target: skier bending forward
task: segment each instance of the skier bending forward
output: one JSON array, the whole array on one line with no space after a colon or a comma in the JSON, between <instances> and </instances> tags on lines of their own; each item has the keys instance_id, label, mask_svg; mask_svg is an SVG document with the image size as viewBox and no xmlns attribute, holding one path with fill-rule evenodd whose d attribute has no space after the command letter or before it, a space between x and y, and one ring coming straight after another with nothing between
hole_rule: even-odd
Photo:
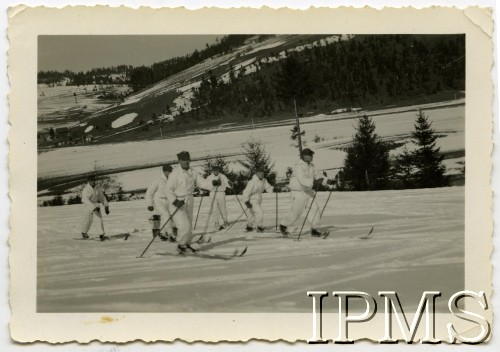
<instances>
[{"instance_id":1,"label":"skier bending forward","mask_svg":"<svg viewBox=\"0 0 500 352\"><path fill-rule=\"evenodd\" d=\"M301 160L295 164L289 184L291 200L291 210L288 216L283 219L280 224L281 233L285 236L289 236L288 227L293 224L302 216L303 212L309 209L308 219L311 225L311 236L319 236L323 233L319 232L321 212L316 200L313 201L314 195L314 189L317 189L323 182L324 178L315 178L316 172L314 164L312 162L314 153L311 149L307 148L301 152ZM326 184L333 184L333 180L328 180Z\"/></svg>"},{"instance_id":2,"label":"skier bending forward","mask_svg":"<svg viewBox=\"0 0 500 352\"><path fill-rule=\"evenodd\" d=\"M257 232L264 232L263 221L262 196L262 194L265 190L269 193L273 193L273 188L264 177L264 172L261 170L257 170L243 192L243 200L246 206L249 210L249 213L246 230L248 232L253 231L255 225L257 228Z\"/></svg>"},{"instance_id":3,"label":"skier bending forward","mask_svg":"<svg viewBox=\"0 0 500 352\"><path fill-rule=\"evenodd\" d=\"M193 206L194 201L193 194L195 187L207 190L212 186L195 170L190 167L190 155L186 150L177 154L179 166L175 167L167 180L166 191L167 198L169 201L169 209L178 232L177 237L179 244L177 248L179 253L196 252L197 250L191 247L193 235L192 230Z\"/></svg>"},{"instance_id":4,"label":"skier bending forward","mask_svg":"<svg viewBox=\"0 0 500 352\"><path fill-rule=\"evenodd\" d=\"M102 191L96 184L96 176L89 176L87 179L87 184L84 188L81 195L81 199L84 206L81 227L81 234L84 239L88 239L89 237L87 233L92 223L94 214L101 219L100 225L102 233L100 237L101 242L109 238L105 234L102 218L101 209L99 203L103 204L107 215L110 213L107 199Z\"/></svg>"}]
</instances>

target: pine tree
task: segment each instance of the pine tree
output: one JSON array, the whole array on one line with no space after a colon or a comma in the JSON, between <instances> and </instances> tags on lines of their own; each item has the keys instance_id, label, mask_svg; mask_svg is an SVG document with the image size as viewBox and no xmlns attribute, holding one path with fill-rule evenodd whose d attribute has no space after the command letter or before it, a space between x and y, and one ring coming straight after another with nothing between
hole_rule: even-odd
<instances>
[{"instance_id":1,"label":"pine tree","mask_svg":"<svg viewBox=\"0 0 500 352\"><path fill-rule=\"evenodd\" d=\"M276 179L276 171L274 171L274 164L271 160L270 156L265 149L261 142L252 138L242 144L243 149L244 159L237 162L241 165L247 170L243 173L247 180L259 169L264 172L264 176L268 181L269 183L274 184Z\"/></svg>"},{"instance_id":2,"label":"pine tree","mask_svg":"<svg viewBox=\"0 0 500 352\"><path fill-rule=\"evenodd\" d=\"M359 119L352 145L348 148L342 171L342 183L341 187L344 189L358 191L384 189L388 187L390 169L389 160L389 151L385 143L375 133L375 125L369 116L365 115Z\"/></svg>"},{"instance_id":3,"label":"pine tree","mask_svg":"<svg viewBox=\"0 0 500 352\"><path fill-rule=\"evenodd\" d=\"M203 169L203 177L207 177L209 175L214 171L217 170L231 179L232 172L231 172L229 167L230 163L228 162L219 154L220 155L215 155L214 157L210 157L205 160L202 167Z\"/></svg>"},{"instance_id":4,"label":"pine tree","mask_svg":"<svg viewBox=\"0 0 500 352\"><path fill-rule=\"evenodd\" d=\"M410 151L405 146L402 153L396 157L393 173L395 184L394 183L395 188L407 189L408 188L415 188L414 175L415 171L414 160L414 154Z\"/></svg>"},{"instance_id":5,"label":"pine tree","mask_svg":"<svg viewBox=\"0 0 500 352\"><path fill-rule=\"evenodd\" d=\"M417 115L417 119L414 126L415 130L412 134L413 142L417 145L417 149L413 153L413 163L416 169L415 176L416 186L422 188L439 187L448 185L448 181L444 174L446 169L442 162L444 157L440 152L440 148L436 146L436 142L437 136L434 129L431 128L432 123L428 121L428 117L421 109Z\"/></svg>"}]
</instances>

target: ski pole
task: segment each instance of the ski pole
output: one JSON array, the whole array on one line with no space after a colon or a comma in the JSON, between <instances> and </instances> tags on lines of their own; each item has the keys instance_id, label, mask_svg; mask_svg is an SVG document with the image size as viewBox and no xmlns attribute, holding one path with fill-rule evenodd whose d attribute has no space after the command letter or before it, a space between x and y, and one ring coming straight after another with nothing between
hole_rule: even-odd
<instances>
[{"instance_id":1,"label":"ski pole","mask_svg":"<svg viewBox=\"0 0 500 352\"><path fill-rule=\"evenodd\" d=\"M196 229L196 225L197 225L198 218L202 203L202 201L204 197L203 196L203 192L202 194L199 205L197 213L195 222L194 227L194 229Z\"/></svg>"},{"instance_id":2,"label":"ski pole","mask_svg":"<svg viewBox=\"0 0 500 352\"><path fill-rule=\"evenodd\" d=\"M322 217L328 203L330 198L333 191L333 187L330 191L324 206L321 212L321 215L320 216Z\"/></svg>"},{"instance_id":3,"label":"ski pole","mask_svg":"<svg viewBox=\"0 0 500 352\"><path fill-rule=\"evenodd\" d=\"M237 200L239 204L243 211L243 212L248 219L248 215L247 215L245 210L238 197L233 188L231 188L231 189Z\"/></svg>"},{"instance_id":4,"label":"ski pole","mask_svg":"<svg viewBox=\"0 0 500 352\"><path fill-rule=\"evenodd\" d=\"M168 219L158 232L159 234L161 231L173 217L175 214L180 208L177 208L170 216ZM154 236L153 238L145 249L142 253L138 258L142 258L145 253L151 245L156 238L159 236Z\"/></svg>"},{"instance_id":5,"label":"ski pole","mask_svg":"<svg viewBox=\"0 0 500 352\"><path fill-rule=\"evenodd\" d=\"M314 203L314 201L316 197L317 191L315 191L314 194L313 198L311 202L311 204L308 210L304 220L298 236L297 240L300 240L300 237L306 221L307 221L308 216L312 207Z\"/></svg>"},{"instance_id":6,"label":"ski pole","mask_svg":"<svg viewBox=\"0 0 500 352\"><path fill-rule=\"evenodd\" d=\"M105 230L104 226L103 215L101 211L101 208L99 208L99 212L98 210L100 221L101 227L103 234L105 234Z\"/></svg>"},{"instance_id":7,"label":"ski pole","mask_svg":"<svg viewBox=\"0 0 500 352\"><path fill-rule=\"evenodd\" d=\"M329 192L329 194L326 201L324 206L321 212L320 217L322 217L328 203L332 193L334 189L333 185ZM328 177L326 172L324 171L323 170L323 175L324 177Z\"/></svg>"},{"instance_id":8,"label":"ski pole","mask_svg":"<svg viewBox=\"0 0 500 352\"><path fill-rule=\"evenodd\" d=\"M276 192L276 224L275 228L277 231L278 227L278 192Z\"/></svg>"},{"instance_id":9,"label":"ski pole","mask_svg":"<svg viewBox=\"0 0 500 352\"><path fill-rule=\"evenodd\" d=\"M204 236L207 232L208 231L208 227L211 216L213 210L213 206L215 201L216 193L218 189L219 186L216 186L215 190L213 194L213 198L209 210L208 216L204 230L201 236L197 241L197 242L201 242L202 241Z\"/></svg>"},{"instance_id":10,"label":"ski pole","mask_svg":"<svg viewBox=\"0 0 500 352\"><path fill-rule=\"evenodd\" d=\"M225 233L227 233L230 228L245 214L243 213L241 213L239 217L226 229Z\"/></svg>"}]
</instances>

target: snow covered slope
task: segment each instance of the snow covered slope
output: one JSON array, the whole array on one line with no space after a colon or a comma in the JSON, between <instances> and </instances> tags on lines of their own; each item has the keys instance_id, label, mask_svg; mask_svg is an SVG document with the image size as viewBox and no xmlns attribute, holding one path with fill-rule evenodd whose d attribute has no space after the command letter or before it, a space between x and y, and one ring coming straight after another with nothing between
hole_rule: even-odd
<instances>
[{"instance_id":1,"label":"snow covered slope","mask_svg":"<svg viewBox=\"0 0 500 352\"><path fill-rule=\"evenodd\" d=\"M38 208L37 295L37 312L310 312L311 302L306 290L356 290L369 292L376 297L378 290L395 290L409 310L415 310L423 289L441 291L444 298L464 288L464 187L449 188L394 191L334 193L325 211L323 225L333 226L330 237L324 240L310 238L308 230L300 241L275 238L275 194L264 195L265 223L270 232L262 234L244 234L244 222L239 222L227 233L212 234L212 243L204 245L209 253L229 253L235 248L248 246L248 253L243 257L231 260L205 259L171 255L176 245L158 241L153 244L142 260L137 258L152 238L147 219L150 215L144 201L112 203L110 215L105 218L106 233L111 234L136 228L141 231L125 241L77 241L81 205ZM231 221L240 216L241 210L234 197L228 197L228 207ZM288 194L279 194L279 218L289 209ZM205 202L201 212L197 231L202 231L209 205ZM368 240L358 239L374 225L374 237ZM446 300L437 300L437 311L446 310ZM318 204L324 206L328 193L319 193ZM96 236L98 230L95 224L89 233Z\"/></svg>"}]
</instances>

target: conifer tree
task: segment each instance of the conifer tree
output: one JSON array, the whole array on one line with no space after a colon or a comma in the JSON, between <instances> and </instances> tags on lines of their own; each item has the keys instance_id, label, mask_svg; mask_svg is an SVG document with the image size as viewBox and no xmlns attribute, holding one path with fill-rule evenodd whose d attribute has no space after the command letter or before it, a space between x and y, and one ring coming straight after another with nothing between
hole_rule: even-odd
<instances>
[{"instance_id":1,"label":"conifer tree","mask_svg":"<svg viewBox=\"0 0 500 352\"><path fill-rule=\"evenodd\" d=\"M272 162L270 156L265 149L261 142L252 138L242 144L243 149L244 159L237 162L245 168L244 176L249 180L258 168L264 172L264 176L268 181L269 183L274 184L276 179L276 172L274 169L274 162Z\"/></svg>"},{"instance_id":2,"label":"conifer tree","mask_svg":"<svg viewBox=\"0 0 500 352\"><path fill-rule=\"evenodd\" d=\"M348 148L342 171L342 189L358 191L384 189L388 187L390 169L389 160L389 152L387 146L378 136L375 132L375 125L370 117L365 115L358 120L357 132L353 138L352 145Z\"/></svg>"},{"instance_id":3,"label":"conifer tree","mask_svg":"<svg viewBox=\"0 0 500 352\"><path fill-rule=\"evenodd\" d=\"M416 169L415 174L415 178L416 186L422 188L439 187L448 185L448 181L444 174L446 169L442 162L444 157L440 152L440 148L436 146L436 142L437 136L434 129L431 128L432 123L428 121L428 117L424 112L420 110L415 124L415 129L412 133L413 142L417 145L417 149L413 153L413 163Z\"/></svg>"}]
</instances>

